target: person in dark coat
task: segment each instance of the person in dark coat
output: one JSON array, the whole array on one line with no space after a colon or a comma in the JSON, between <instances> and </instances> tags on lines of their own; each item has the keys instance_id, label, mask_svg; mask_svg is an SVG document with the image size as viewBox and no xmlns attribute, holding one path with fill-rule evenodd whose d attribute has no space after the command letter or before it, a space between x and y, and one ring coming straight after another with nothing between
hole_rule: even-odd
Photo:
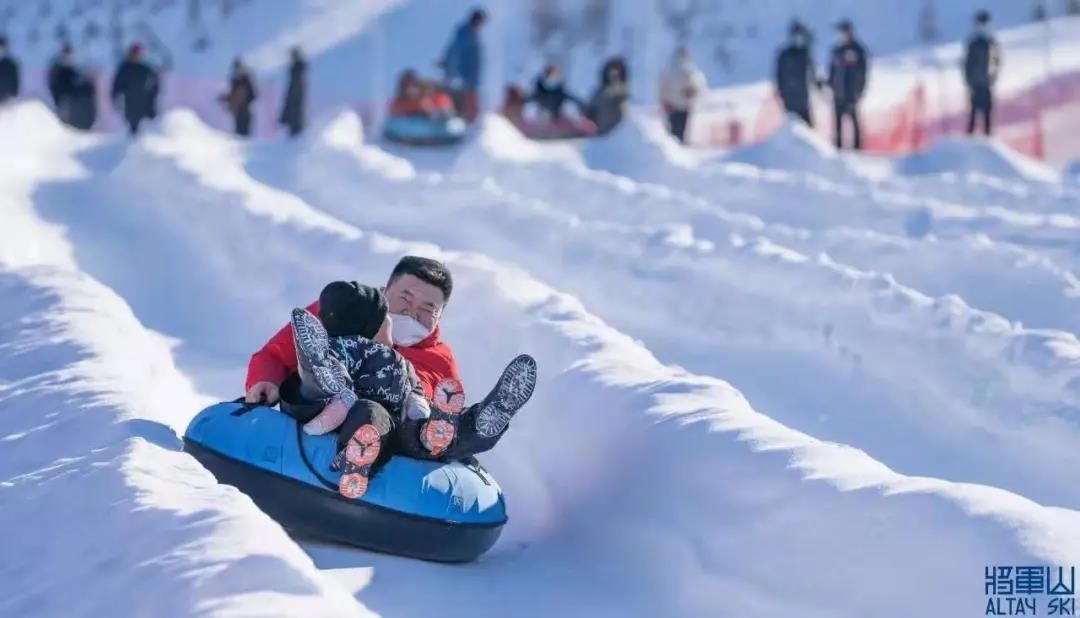
<instances>
[{"instance_id":1,"label":"person in dark coat","mask_svg":"<svg viewBox=\"0 0 1080 618\"><path fill-rule=\"evenodd\" d=\"M130 47L127 57L120 65L114 78L111 90L111 98L116 106L122 101L124 115L132 135L137 134L142 121L156 116L159 87L159 76L157 71L142 60L143 50L141 44L134 44Z\"/></svg>"},{"instance_id":2,"label":"person in dark coat","mask_svg":"<svg viewBox=\"0 0 1080 618\"><path fill-rule=\"evenodd\" d=\"M73 50L70 44L65 44L50 66L47 75L47 84L58 118L67 125L86 130L90 129L96 120L96 89L91 75L75 66Z\"/></svg>"},{"instance_id":3,"label":"person in dark coat","mask_svg":"<svg viewBox=\"0 0 1080 618\"><path fill-rule=\"evenodd\" d=\"M67 123L69 119L70 99L74 93L79 79L79 74L73 63L73 50L70 44L65 44L50 66L47 75L47 86L57 114L61 121Z\"/></svg>"},{"instance_id":4,"label":"person in dark coat","mask_svg":"<svg viewBox=\"0 0 1080 618\"><path fill-rule=\"evenodd\" d=\"M622 58L617 57L607 60L601 69L600 83L590 99L587 108L587 117L595 123L600 134L604 134L610 131L620 123L625 113L625 106L630 96L626 63Z\"/></svg>"},{"instance_id":5,"label":"person in dark coat","mask_svg":"<svg viewBox=\"0 0 1080 618\"><path fill-rule=\"evenodd\" d=\"M779 53L776 63L776 87L786 112L798 116L809 126L813 126L810 104L810 88L818 83L810 51L810 36L808 30L801 24L796 22L791 25L789 42Z\"/></svg>"},{"instance_id":6,"label":"person in dark coat","mask_svg":"<svg viewBox=\"0 0 1080 618\"><path fill-rule=\"evenodd\" d=\"M306 121L306 103L308 87L308 64L299 47L291 49L291 62L289 70L289 77L287 89L280 117L280 123L288 127L291 136L297 136L303 131Z\"/></svg>"},{"instance_id":7,"label":"person in dark coat","mask_svg":"<svg viewBox=\"0 0 1080 618\"><path fill-rule=\"evenodd\" d=\"M229 89L223 100L229 111L234 116L235 133L240 136L246 137L251 135L253 116L251 107L257 96L257 92L249 71L240 58L233 60Z\"/></svg>"},{"instance_id":8,"label":"person in dark coat","mask_svg":"<svg viewBox=\"0 0 1080 618\"><path fill-rule=\"evenodd\" d=\"M68 102L68 116L67 123L73 127L84 130L90 130L96 121L97 113L97 95L95 82L92 76L85 72L80 72Z\"/></svg>"},{"instance_id":9,"label":"person in dark coat","mask_svg":"<svg viewBox=\"0 0 1080 618\"><path fill-rule=\"evenodd\" d=\"M974 33L967 43L964 65L964 77L970 96L970 110L967 133L974 134L977 116L981 116L984 133L989 136L992 131L993 88L1000 70L1000 51L997 41L989 31L990 14L984 10L975 14Z\"/></svg>"},{"instance_id":10,"label":"person in dark coat","mask_svg":"<svg viewBox=\"0 0 1080 618\"><path fill-rule=\"evenodd\" d=\"M8 42L6 37L0 37L0 104L18 96L20 89L20 72L18 63L14 59L10 57L8 50Z\"/></svg>"},{"instance_id":11,"label":"person in dark coat","mask_svg":"<svg viewBox=\"0 0 1080 618\"><path fill-rule=\"evenodd\" d=\"M843 121L846 117L851 120L853 135L853 146L857 150L862 148L862 143L859 119L858 106L864 94L868 77L868 57L865 47L856 39L852 22L845 20L838 24L838 42L831 51L828 79L828 84L832 90L834 102L835 142L837 148L843 148Z\"/></svg>"},{"instance_id":12,"label":"person in dark coat","mask_svg":"<svg viewBox=\"0 0 1080 618\"><path fill-rule=\"evenodd\" d=\"M566 91L561 70L556 64L547 64L534 83L533 91L527 100L535 103L551 120L556 121L562 117L562 110L566 102L574 102L580 106L579 99Z\"/></svg>"},{"instance_id":13,"label":"person in dark coat","mask_svg":"<svg viewBox=\"0 0 1080 618\"><path fill-rule=\"evenodd\" d=\"M478 101L478 92L483 68L482 48L479 33L487 20L487 13L482 9L474 9L464 23L459 26L445 51L440 64L444 70L447 89L450 91L459 114L469 123L477 118L479 110Z\"/></svg>"}]
</instances>

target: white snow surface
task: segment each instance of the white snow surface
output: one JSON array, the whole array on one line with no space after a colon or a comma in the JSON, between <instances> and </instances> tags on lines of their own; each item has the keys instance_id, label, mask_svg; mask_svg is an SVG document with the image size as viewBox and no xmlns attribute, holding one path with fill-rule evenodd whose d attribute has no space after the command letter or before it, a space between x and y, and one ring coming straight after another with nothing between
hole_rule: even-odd
<instances>
[{"instance_id":1,"label":"white snow surface","mask_svg":"<svg viewBox=\"0 0 1080 618\"><path fill-rule=\"evenodd\" d=\"M360 118L345 110L324 119L300 141L243 144L204 125L191 112L174 111L137 141L70 134L38 103L0 110L0 135L21 155L0 173L7 240L0 255L3 389L0 525L14 533L3 551L20 565L0 582L3 613L15 615L140 615L168 606L174 615L423 615L437 597L448 615L710 615L905 616L932 602L935 616L968 615L984 606L978 585L985 564L1076 563L1080 557L1080 496L1069 476L1043 473L1077 468L1080 344L1074 335L1076 285L1062 247L973 232L915 237L830 224L854 208L889 211L920 208L941 190L941 179L859 171L866 166L789 127L772 142L718 161L691 158L642 119L582 150L527 141L498 117L485 118L468 145L437 153L390 153L364 140ZM326 282L340 276L378 283L404 252L435 256L449 263L458 284L444 330L458 352L469 392L482 392L507 358L527 350L541 363L541 382L534 399L485 462L507 492L511 521L497 548L474 565L447 567L291 539L239 492L218 484L179 448L178 434L202 405L238 395L249 353ZM1061 207L1076 199L1059 183L979 167L978 172L1039 196L1055 186ZM1021 218L1029 202L995 190L995 208ZM951 190L984 199L985 186L959 178ZM913 204L889 202L896 185L912 195ZM788 212L816 210L806 226ZM84 591L76 597L54 593L59 585ZM788 192L801 199L770 210ZM999 147L972 142L969 151Z\"/></svg>"},{"instance_id":2,"label":"white snow surface","mask_svg":"<svg viewBox=\"0 0 1080 618\"><path fill-rule=\"evenodd\" d=\"M1080 490L1068 470L1080 469L1080 283L1077 279L1080 184L993 141L952 139L897 160L842 153L793 122L763 143L719 155L685 150L654 119L637 113L610 135L582 145L531 142L501 117L484 116L462 146L426 152L372 142L355 112L343 108L324 115L299 140L236 141L185 110L170 111L137 140L70 133L40 103L0 107L0 222L0 530L0 615L430 615L434 603L448 616L969 616L984 611L984 566L1080 563ZM409 252L443 259L455 274L455 292L443 324L475 400L511 356L528 351L540 362L537 394L499 445L482 459L506 491L511 520L494 550L471 565L435 565L291 538L238 491L219 484L180 448L179 434L202 406L239 395L248 357L289 315L336 277L381 284L398 257ZM334 37L389 8L388 2L336 14ZM267 51L287 41L262 35Z\"/></svg>"}]
</instances>

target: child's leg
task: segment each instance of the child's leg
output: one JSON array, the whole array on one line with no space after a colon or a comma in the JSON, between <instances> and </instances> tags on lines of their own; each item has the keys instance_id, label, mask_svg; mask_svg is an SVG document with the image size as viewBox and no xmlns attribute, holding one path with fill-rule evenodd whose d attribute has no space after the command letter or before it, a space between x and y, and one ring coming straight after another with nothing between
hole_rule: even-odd
<instances>
[{"instance_id":1,"label":"child's leg","mask_svg":"<svg viewBox=\"0 0 1080 618\"><path fill-rule=\"evenodd\" d=\"M359 400L349 410L338 436L338 454L334 461L334 466L342 471L342 475L339 484L339 492L344 496L350 498L361 498L366 491L369 479L384 465L391 455L390 441L394 428L392 418L382 405L370 400Z\"/></svg>"},{"instance_id":2,"label":"child's leg","mask_svg":"<svg viewBox=\"0 0 1080 618\"><path fill-rule=\"evenodd\" d=\"M462 413L455 439L446 449L433 455L420 438L428 420L405 420L394 429L393 446L395 454L421 460L454 461L465 459L473 455L485 452L493 448L505 433L500 433L492 437L482 437L475 430L475 417L480 405L475 404Z\"/></svg>"}]
</instances>

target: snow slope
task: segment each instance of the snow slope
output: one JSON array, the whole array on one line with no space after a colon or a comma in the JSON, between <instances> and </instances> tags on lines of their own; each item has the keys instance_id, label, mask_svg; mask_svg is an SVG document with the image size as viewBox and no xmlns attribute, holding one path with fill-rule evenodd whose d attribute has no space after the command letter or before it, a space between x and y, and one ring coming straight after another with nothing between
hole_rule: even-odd
<instances>
[{"instance_id":1,"label":"snow slope","mask_svg":"<svg viewBox=\"0 0 1080 618\"><path fill-rule=\"evenodd\" d=\"M1076 467L1076 368L1080 344L1070 332L1026 329L1000 298L995 314L952 295L960 279L1002 273L1001 291L1028 278L1050 320L1066 319L1072 274L1029 245L967 235L915 239L829 225L856 208L915 210L877 196L911 186L932 198L939 182L898 176L814 147L828 163L755 154L735 163L686 154L641 121L583 151L526 142L499 118L486 118L469 145L439 154L388 153L364 140L360 120L348 111L327 118L298 142L239 143L179 110L136 142L71 135L37 103L0 110L0 136L22 155L0 172L4 222L13 239L0 250L4 401L0 525L23 528L15 547L24 560L17 578L0 578L0 596L17 615L92 615L169 603L175 614L428 614L434 597L447 615L642 615L849 616L968 615L986 604L975 582L991 564L1074 564L1080 560L1080 496L1071 480L1045 470ZM176 435L206 401L237 396L247 356L288 314L336 276L378 283L406 251L442 258L453 268L457 289L443 327L459 354L468 392L478 396L510 356L526 349L538 357L542 378L534 400L486 462L508 494L511 522L493 553L469 567L432 565L290 539L237 492L218 485L178 448ZM919 290L931 273L905 280L873 264L936 270L942 293ZM814 225L800 228L786 210L765 207L789 191ZM58 582L88 591L76 600L48 594ZM66 504L74 493L88 513L73 526ZM25 527L26 520L62 513L62 523ZM849 248L844 260L818 253L822 246Z\"/></svg>"},{"instance_id":2,"label":"snow slope","mask_svg":"<svg viewBox=\"0 0 1080 618\"><path fill-rule=\"evenodd\" d=\"M237 615L257 607L261 615L290 616L311 613L339 616L369 615L314 568L310 560L241 493L219 484L190 457L180 452L179 434L190 416L189 410L210 402L177 367L172 356L173 341L143 327L123 298L78 268L65 230L42 220L35 211L34 193L47 183L72 181L83 173L75 152L96 143L61 129L49 111L34 103L0 111L0 135L21 154L2 172L5 240L0 265L2 332L0 336L0 440L4 445L0 468L0 527L6 531L0 614L26 616L149 615L170 606L190 615Z\"/></svg>"}]
</instances>

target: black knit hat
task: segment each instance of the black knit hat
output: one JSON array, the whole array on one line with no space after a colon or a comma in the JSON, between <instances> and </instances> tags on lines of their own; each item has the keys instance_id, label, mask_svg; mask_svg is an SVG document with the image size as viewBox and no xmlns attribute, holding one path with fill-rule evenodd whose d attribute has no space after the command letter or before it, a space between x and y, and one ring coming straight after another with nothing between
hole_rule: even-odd
<instances>
[{"instance_id":1,"label":"black knit hat","mask_svg":"<svg viewBox=\"0 0 1080 618\"><path fill-rule=\"evenodd\" d=\"M344 336L358 336L373 339L380 329L386 317L388 309L384 295L376 288L352 282L336 281L326 286L320 294L320 320L331 337Z\"/></svg>"}]
</instances>

